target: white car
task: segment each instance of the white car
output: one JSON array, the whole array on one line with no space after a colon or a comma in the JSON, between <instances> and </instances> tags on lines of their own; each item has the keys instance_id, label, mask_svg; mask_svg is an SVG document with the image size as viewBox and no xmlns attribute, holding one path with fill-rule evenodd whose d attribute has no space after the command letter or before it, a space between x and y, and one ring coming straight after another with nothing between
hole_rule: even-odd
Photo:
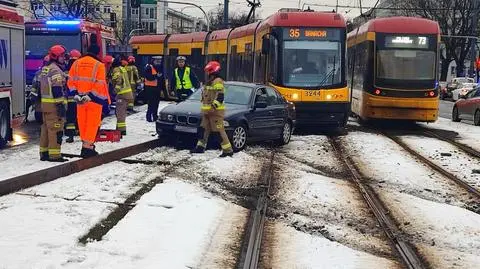
<instances>
[{"instance_id":1,"label":"white car","mask_svg":"<svg viewBox=\"0 0 480 269\"><path fill-rule=\"evenodd\" d=\"M462 83L461 86L456 89L452 91L452 97L453 101L457 101L462 97L466 96L471 90L477 86L477 83Z\"/></svg>"}]
</instances>

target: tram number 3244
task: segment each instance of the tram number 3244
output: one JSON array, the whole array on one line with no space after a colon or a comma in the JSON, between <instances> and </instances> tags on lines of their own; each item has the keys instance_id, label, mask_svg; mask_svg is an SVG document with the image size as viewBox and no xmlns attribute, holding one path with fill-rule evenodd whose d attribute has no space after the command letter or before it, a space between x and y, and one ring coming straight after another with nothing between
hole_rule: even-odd
<instances>
[{"instance_id":1,"label":"tram number 3244","mask_svg":"<svg viewBox=\"0 0 480 269\"><path fill-rule=\"evenodd\" d=\"M315 96L320 96L321 94L321 92L319 91L307 91L306 94L306 96L312 97Z\"/></svg>"}]
</instances>

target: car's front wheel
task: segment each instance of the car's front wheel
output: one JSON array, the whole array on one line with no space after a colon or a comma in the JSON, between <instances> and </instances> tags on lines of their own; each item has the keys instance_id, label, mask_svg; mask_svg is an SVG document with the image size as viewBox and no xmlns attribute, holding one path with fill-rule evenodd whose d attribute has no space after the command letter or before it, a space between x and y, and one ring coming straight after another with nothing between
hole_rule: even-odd
<instances>
[{"instance_id":1,"label":"car's front wheel","mask_svg":"<svg viewBox=\"0 0 480 269\"><path fill-rule=\"evenodd\" d=\"M462 120L459 118L458 107L456 106L454 106L452 113L452 121L455 122L459 122Z\"/></svg>"},{"instance_id":2,"label":"car's front wheel","mask_svg":"<svg viewBox=\"0 0 480 269\"><path fill-rule=\"evenodd\" d=\"M231 136L231 143L234 151L237 152L242 150L246 147L247 139L248 135L246 125L242 124L235 127Z\"/></svg>"},{"instance_id":3,"label":"car's front wheel","mask_svg":"<svg viewBox=\"0 0 480 269\"><path fill-rule=\"evenodd\" d=\"M480 126L480 110L477 109L474 115L474 125L476 126Z\"/></svg>"},{"instance_id":4,"label":"car's front wheel","mask_svg":"<svg viewBox=\"0 0 480 269\"><path fill-rule=\"evenodd\" d=\"M282 131L281 136L277 141L278 144L281 145L285 145L289 143L291 139L292 129L292 125L288 120L284 125Z\"/></svg>"}]
</instances>

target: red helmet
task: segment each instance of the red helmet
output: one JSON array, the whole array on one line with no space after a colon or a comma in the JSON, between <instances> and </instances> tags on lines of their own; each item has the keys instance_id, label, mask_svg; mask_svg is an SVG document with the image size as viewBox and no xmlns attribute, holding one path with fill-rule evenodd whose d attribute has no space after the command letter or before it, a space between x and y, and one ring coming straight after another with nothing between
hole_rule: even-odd
<instances>
[{"instance_id":1,"label":"red helmet","mask_svg":"<svg viewBox=\"0 0 480 269\"><path fill-rule=\"evenodd\" d=\"M81 57L81 55L80 51L79 51L75 49L71 50L69 54L70 54L70 58L73 59L77 59Z\"/></svg>"},{"instance_id":2,"label":"red helmet","mask_svg":"<svg viewBox=\"0 0 480 269\"><path fill-rule=\"evenodd\" d=\"M47 55L43 58L44 63L48 63L50 61L50 57L51 56Z\"/></svg>"},{"instance_id":3,"label":"red helmet","mask_svg":"<svg viewBox=\"0 0 480 269\"><path fill-rule=\"evenodd\" d=\"M58 60L59 57L65 55L66 51L65 47L61 45L53 45L49 50L49 55L51 60Z\"/></svg>"},{"instance_id":4,"label":"red helmet","mask_svg":"<svg viewBox=\"0 0 480 269\"><path fill-rule=\"evenodd\" d=\"M103 62L105 63L109 63L109 64L113 63L114 59L111 55L107 55L103 58Z\"/></svg>"},{"instance_id":5,"label":"red helmet","mask_svg":"<svg viewBox=\"0 0 480 269\"><path fill-rule=\"evenodd\" d=\"M221 67L220 63L216 61L211 61L209 62L208 62L204 69L205 72L209 75L214 73L218 73L220 71Z\"/></svg>"},{"instance_id":6,"label":"red helmet","mask_svg":"<svg viewBox=\"0 0 480 269\"><path fill-rule=\"evenodd\" d=\"M131 63L135 63L135 57L133 56L129 56L128 58L128 62Z\"/></svg>"}]
</instances>

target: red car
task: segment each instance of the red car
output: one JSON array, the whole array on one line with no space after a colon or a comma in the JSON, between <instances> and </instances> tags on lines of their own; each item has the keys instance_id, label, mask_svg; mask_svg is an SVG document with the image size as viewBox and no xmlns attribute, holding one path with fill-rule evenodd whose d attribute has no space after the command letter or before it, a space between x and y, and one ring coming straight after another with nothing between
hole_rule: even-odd
<instances>
[{"instance_id":1,"label":"red car","mask_svg":"<svg viewBox=\"0 0 480 269\"><path fill-rule=\"evenodd\" d=\"M476 126L480 126L480 87L478 86L473 89L466 95L461 97L455 104L452 111L452 121L457 122L464 120L472 120Z\"/></svg>"}]
</instances>

